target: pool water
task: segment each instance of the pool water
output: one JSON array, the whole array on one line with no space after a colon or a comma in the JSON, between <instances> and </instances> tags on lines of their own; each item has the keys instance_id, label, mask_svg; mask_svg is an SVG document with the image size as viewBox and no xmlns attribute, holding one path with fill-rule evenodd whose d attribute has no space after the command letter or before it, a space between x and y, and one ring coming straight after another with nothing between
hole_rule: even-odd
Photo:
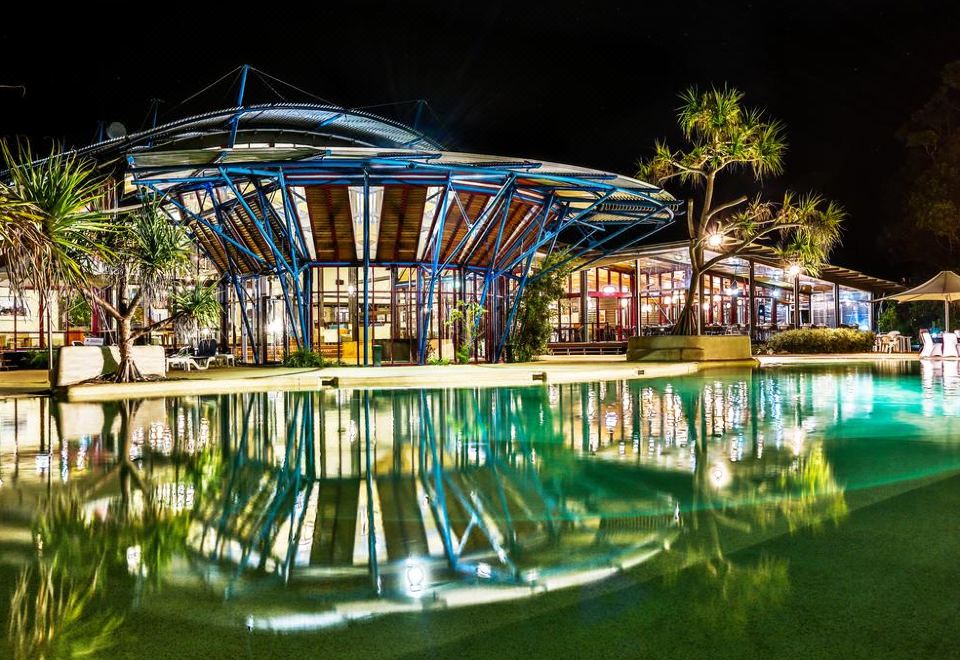
<instances>
[{"instance_id":1,"label":"pool water","mask_svg":"<svg viewBox=\"0 0 960 660\"><path fill-rule=\"evenodd\" d=\"M434 647L457 656L456 643L483 629L510 629L514 645L487 649L523 656L554 626L559 637L601 630L617 617L626 627L648 625L673 607L708 639L725 640L732 655L758 650L754 626L772 616L781 626L807 590L812 610L831 601L832 588L796 584L805 561L822 567L841 555L861 518L906 492L948 479L960 469L960 373L958 363L866 362L850 366L719 370L688 377L511 388L358 390L252 393L86 404L31 398L0 401L0 610L8 624L0 656L29 657L277 656L322 647L333 653L360 652L356 637L387 640L367 651L376 655L421 654ZM664 622L628 655L683 655ZM590 642L602 656L621 642L609 630ZM562 629L547 623L551 611L571 611ZM877 585L898 569L896 560L875 574ZM956 510L926 510L931 517L956 516ZM882 538L886 521L870 532Z\"/></svg>"}]
</instances>

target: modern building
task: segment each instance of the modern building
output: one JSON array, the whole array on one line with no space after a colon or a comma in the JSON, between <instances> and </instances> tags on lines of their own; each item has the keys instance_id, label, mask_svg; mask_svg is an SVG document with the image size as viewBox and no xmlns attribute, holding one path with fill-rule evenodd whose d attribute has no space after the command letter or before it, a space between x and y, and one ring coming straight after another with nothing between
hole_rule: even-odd
<instances>
[{"instance_id":1,"label":"modern building","mask_svg":"<svg viewBox=\"0 0 960 660\"><path fill-rule=\"evenodd\" d=\"M245 105L241 96L234 108L198 115L80 149L80 155L112 166L122 186L121 206L148 198L158 199L172 221L187 225L197 246L196 279L220 282L226 313L218 332L221 343L249 362L271 362L298 348L315 349L349 363L370 364L380 350L385 361L420 364L432 358L451 358L465 331L461 322L450 323L452 311L465 304L477 303L484 309L483 328L472 351L481 360L500 360L525 286L539 275L531 272L535 260L563 245L568 259L591 263L619 249L634 245L672 221L681 204L659 187L616 174L536 160L451 152L412 128L366 112L334 106L290 103Z\"/></svg>"},{"instance_id":2,"label":"modern building","mask_svg":"<svg viewBox=\"0 0 960 660\"><path fill-rule=\"evenodd\" d=\"M274 362L296 349L311 349L347 363L418 363L452 357L465 336L475 336L472 352L477 360L501 360L524 288L544 272L534 266L554 250L565 249L563 261L579 268L568 278L567 293L557 302L555 344L623 342L633 333L664 332L673 322L690 275L683 244L647 245L650 236L668 226L682 209L679 201L657 186L617 174L538 160L447 151L418 130L367 112L330 105L287 103L245 105L242 90L235 107L193 116L77 150L113 173L123 207L154 198L172 221L186 225L196 245L195 279L219 283L225 313L220 327L205 331L247 363ZM749 332L756 338L788 325L871 325L870 296L897 288L895 284L831 266L819 277L786 278L773 253L759 248L744 257L726 260L705 279L702 313L705 331ZM44 313L34 295L15 296L0 285L0 333L4 349L43 346ZM66 306L49 310L54 345L78 341L85 332L70 328ZM483 309L477 333L469 333L455 311L473 303ZM87 333L110 339L110 323L94 308ZM171 334L151 337L170 346L188 339ZM142 319L155 320L164 310L144 310Z\"/></svg>"},{"instance_id":3,"label":"modern building","mask_svg":"<svg viewBox=\"0 0 960 660\"><path fill-rule=\"evenodd\" d=\"M722 261L702 278L698 300L702 332L713 334L748 334L760 342L779 330L796 327L854 327L874 330L874 299L904 289L900 284L834 265L825 265L816 276L804 273L791 274L771 247L757 246ZM680 312L692 277L687 242L681 241L640 245L620 250L569 276L566 295L554 306L556 329L554 350L562 353L572 349L567 344L621 342L636 334L661 334L669 331ZM707 258L714 258L719 252L707 250Z\"/></svg>"}]
</instances>

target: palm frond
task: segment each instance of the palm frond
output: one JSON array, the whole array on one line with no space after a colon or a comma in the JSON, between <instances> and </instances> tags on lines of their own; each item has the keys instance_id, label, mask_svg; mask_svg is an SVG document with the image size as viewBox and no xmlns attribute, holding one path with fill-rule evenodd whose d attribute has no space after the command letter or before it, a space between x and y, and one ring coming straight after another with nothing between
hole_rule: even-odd
<instances>
[{"instance_id":1,"label":"palm frond","mask_svg":"<svg viewBox=\"0 0 960 660\"><path fill-rule=\"evenodd\" d=\"M96 174L92 164L71 153L58 153L55 149L47 158L35 160L28 145L21 145L16 155L6 142L0 142L0 152L7 168L10 181L3 192L6 200L2 214L5 227L3 245L0 250L12 272L17 274L17 285L29 284L44 294L63 288L82 284L86 278L85 262L96 257L102 248L100 239L109 229L108 216L102 211L106 192L104 180Z\"/></svg>"}]
</instances>

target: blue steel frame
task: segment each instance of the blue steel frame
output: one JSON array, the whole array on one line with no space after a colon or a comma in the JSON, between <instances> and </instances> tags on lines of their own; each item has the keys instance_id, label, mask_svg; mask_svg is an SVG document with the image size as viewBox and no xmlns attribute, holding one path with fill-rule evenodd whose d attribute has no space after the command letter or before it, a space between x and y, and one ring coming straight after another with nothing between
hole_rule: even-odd
<instances>
[{"instance_id":1,"label":"blue steel frame","mask_svg":"<svg viewBox=\"0 0 960 660\"><path fill-rule=\"evenodd\" d=\"M639 225L648 228L626 242L628 247L670 224L680 203L659 189L645 184L626 186L615 175L593 172L570 175L539 171L540 162L464 162L438 151L392 151L370 148L332 157L329 149L306 159L238 162L234 148L241 119L249 109L242 107L247 68L243 68L237 109L228 118L226 145L208 164L140 165L136 152L127 155L128 167L140 195L162 200L170 217L213 233L228 262L222 278L233 287L239 301L247 301L245 281L265 275L275 275L282 289L284 313L297 348L312 349L311 268L327 266L350 266L363 268L362 313L363 365L370 364L370 266L397 266L418 268L417 361L425 363L435 297L444 272L451 266L483 276L479 302L486 305L493 289L506 296L506 319L495 331L491 357L498 362L509 335L526 285L545 274L532 272L534 256L563 245L569 254L556 268L575 260L583 267L622 247L615 240ZM371 259L371 188L407 184L443 189L419 259L411 263ZM292 186L345 185L362 189L362 235L356 261L323 261L311 257L303 226L310 220L299 217ZM240 209L249 221L244 228L269 250L264 255L251 251L229 217ZM474 219L469 217L460 199L462 192L489 195L487 203ZM444 246L447 218L455 208L468 228L453 246L454 232ZM515 201L530 204L532 209L507 236L505 229ZM245 314L242 326L258 362L266 355L255 332ZM475 264L476 250L493 236L486 264ZM186 193L203 195L197 211L182 201Z\"/></svg>"}]
</instances>

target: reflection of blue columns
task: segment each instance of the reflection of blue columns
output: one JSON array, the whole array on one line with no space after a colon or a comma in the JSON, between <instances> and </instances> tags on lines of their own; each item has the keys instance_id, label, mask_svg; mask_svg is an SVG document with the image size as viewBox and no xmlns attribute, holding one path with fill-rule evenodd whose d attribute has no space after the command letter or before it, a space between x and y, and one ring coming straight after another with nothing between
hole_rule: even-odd
<instances>
[{"instance_id":1,"label":"reflection of blue columns","mask_svg":"<svg viewBox=\"0 0 960 660\"><path fill-rule=\"evenodd\" d=\"M458 564L458 555L454 547L447 510L443 480L443 471L439 453L437 449L434 428L425 390L420 390L420 399L421 455L422 465L426 463L423 448L425 444L429 447L431 462L433 482L431 490L426 469L421 469L421 478L427 491L431 495L430 502L442 538L445 551L451 568L456 571Z\"/></svg>"},{"instance_id":2,"label":"reflection of blue columns","mask_svg":"<svg viewBox=\"0 0 960 660\"><path fill-rule=\"evenodd\" d=\"M374 472L372 437L370 423L370 391L365 389L362 393L363 403L364 439L366 459L366 470L367 514L368 532L367 536L370 573L373 589L379 594L381 590L381 586L376 544L376 533L373 486Z\"/></svg>"}]
</instances>

